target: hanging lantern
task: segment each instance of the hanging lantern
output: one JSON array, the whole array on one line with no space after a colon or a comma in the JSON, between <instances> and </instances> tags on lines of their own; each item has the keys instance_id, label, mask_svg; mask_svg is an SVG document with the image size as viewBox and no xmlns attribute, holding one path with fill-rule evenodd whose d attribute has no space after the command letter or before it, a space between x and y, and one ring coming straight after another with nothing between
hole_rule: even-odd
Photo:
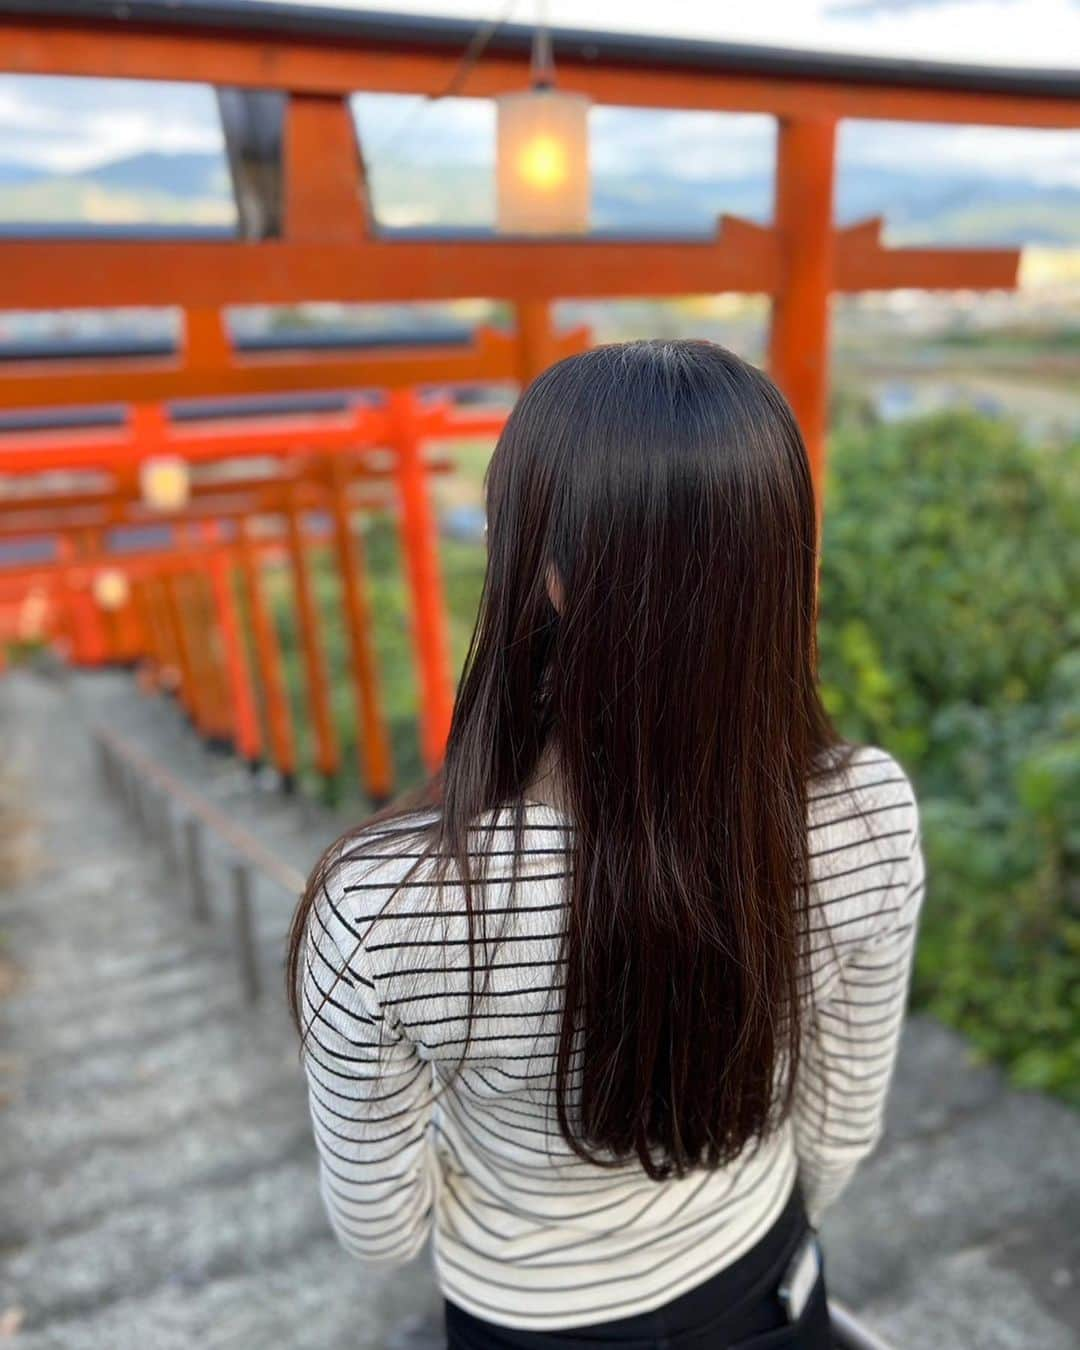
<instances>
[{"instance_id":1,"label":"hanging lantern","mask_svg":"<svg viewBox=\"0 0 1080 1350\"><path fill-rule=\"evenodd\" d=\"M534 235L562 235L586 233L589 223L588 98L544 86L527 91L497 97L497 227L500 233Z\"/></svg>"},{"instance_id":2,"label":"hanging lantern","mask_svg":"<svg viewBox=\"0 0 1080 1350\"><path fill-rule=\"evenodd\" d=\"M116 569L107 569L95 573L92 587L94 598L101 609L111 613L122 609L128 600L130 589L128 579L124 572Z\"/></svg>"},{"instance_id":3,"label":"hanging lantern","mask_svg":"<svg viewBox=\"0 0 1080 1350\"><path fill-rule=\"evenodd\" d=\"M181 458L173 456L161 456L144 460L140 467L140 489L143 501L153 509L161 511L180 511L187 505L190 495L190 476L187 463Z\"/></svg>"},{"instance_id":4,"label":"hanging lantern","mask_svg":"<svg viewBox=\"0 0 1080 1350\"><path fill-rule=\"evenodd\" d=\"M545 21L534 28L532 54L532 89L497 97L496 198L496 227L500 233L522 235L575 235L588 231L590 201L588 125L589 100L582 95L564 93L556 89L550 32Z\"/></svg>"}]
</instances>

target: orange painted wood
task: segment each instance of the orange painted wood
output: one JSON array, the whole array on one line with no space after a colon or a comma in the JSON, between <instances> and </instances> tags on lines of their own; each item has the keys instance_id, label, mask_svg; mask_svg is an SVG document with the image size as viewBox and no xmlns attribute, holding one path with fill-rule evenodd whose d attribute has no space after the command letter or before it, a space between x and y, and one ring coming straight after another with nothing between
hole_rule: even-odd
<instances>
[{"instance_id":1,"label":"orange painted wood","mask_svg":"<svg viewBox=\"0 0 1080 1350\"><path fill-rule=\"evenodd\" d=\"M159 599L154 579L149 576L136 577L132 582L133 592L139 612L143 636L142 655L149 665L154 687L160 690L167 690L175 688L179 675L175 659L164 631L165 621L163 602Z\"/></svg>"},{"instance_id":2,"label":"orange painted wood","mask_svg":"<svg viewBox=\"0 0 1080 1350\"><path fill-rule=\"evenodd\" d=\"M239 756L250 763L257 762L263 750L250 672L242 638L240 621L232 588L232 571L230 557L224 549L218 549L210 556L209 573L213 596L217 631L220 637L224 669L227 681L235 746Z\"/></svg>"},{"instance_id":3,"label":"orange painted wood","mask_svg":"<svg viewBox=\"0 0 1080 1350\"><path fill-rule=\"evenodd\" d=\"M553 332L550 304L544 300L522 300L515 306L518 341L518 379L523 388L557 359L555 336Z\"/></svg>"},{"instance_id":4,"label":"orange painted wood","mask_svg":"<svg viewBox=\"0 0 1080 1350\"><path fill-rule=\"evenodd\" d=\"M205 347L197 360L190 347L178 358L19 362L0 370L0 408L105 403L150 403L184 397L220 397L364 387L381 389L509 380L518 378L518 336L480 328L469 345L436 345L419 349L325 354L309 353L237 354L230 349L212 361ZM587 330L578 329L557 337L558 355L567 355L588 345ZM190 312L217 318L214 310Z\"/></svg>"},{"instance_id":5,"label":"orange painted wood","mask_svg":"<svg viewBox=\"0 0 1080 1350\"><path fill-rule=\"evenodd\" d=\"M192 565L187 577L192 599L192 615L195 626L195 664L204 689L209 712L210 733L216 740L236 746L236 729L227 673L223 637L218 624L211 576L208 569Z\"/></svg>"},{"instance_id":6,"label":"orange painted wood","mask_svg":"<svg viewBox=\"0 0 1080 1350\"><path fill-rule=\"evenodd\" d=\"M132 550L120 555L108 555L108 566L120 566L130 576L188 571L193 565L202 565L208 556L218 545L208 546L195 543L183 543L174 548L151 547L143 550ZM70 563L63 560L52 559L45 561L0 567L0 587L18 589L21 594L33 583L49 579L70 577L79 584L89 585L98 564ZM281 539L271 538L259 541L257 547L261 556L268 558L282 558L287 556L287 549ZM307 532L309 539L322 541L330 537L326 525L312 525ZM66 537L61 533L58 540L63 543ZM49 533L56 534L56 526ZM23 538L37 536L23 534Z\"/></svg>"},{"instance_id":7,"label":"orange painted wood","mask_svg":"<svg viewBox=\"0 0 1080 1350\"><path fill-rule=\"evenodd\" d=\"M335 777L340 768L340 751L330 704L327 669L322 644L319 618L301 512L298 506L285 513L299 623L298 627L306 675L308 711L315 739L316 767L325 778Z\"/></svg>"},{"instance_id":8,"label":"orange painted wood","mask_svg":"<svg viewBox=\"0 0 1080 1350\"><path fill-rule=\"evenodd\" d=\"M227 366L232 361L232 350L223 313L217 308L189 308L184 311L182 350L182 366L194 375L204 376ZM130 393L124 402L157 403L160 399L132 399ZM175 364L170 360L162 363L167 369ZM100 392L97 399L104 401Z\"/></svg>"},{"instance_id":9,"label":"orange painted wood","mask_svg":"<svg viewBox=\"0 0 1080 1350\"><path fill-rule=\"evenodd\" d=\"M124 662L135 662L143 651L143 638L142 627L138 610L132 594L125 605L116 613L117 629L117 644L119 659Z\"/></svg>"},{"instance_id":10,"label":"orange painted wood","mask_svg":"<svg viewBox=\"0 0 1080 1350\"><path fill-rule=\"evenodd\" d=\"M341 413L292 418L221 420L189 425L167 423L158 406L138 405L128 427L66 432L50 431L0 434L0 473L41 473L58 470L95 469L118 471L159 455L176 455L194 464L233 458L278 456L305 458L318 451L353 450L376 444L385 437L386 417L379 409L357 408Z\"/></svg>"},{"instance_id":11,"label":"orange painted wood","mask_svg":"<svg viewBox=\"0 0 1080 1350\"><path fill-rule=\"evenodd\" d=\"M172 646L168 623L167 602L162 595L158 580L155 576L148 574L134 581L142 598L145 628L149 636L147 648L156 687L162 690L178 690L180 676L178 663Z\"/></svg>"},{"instance_id":12,"label":"orange painted wood","mask_svg":"<svg viewBox=\"0 0 1080 1350\"><path fill-rule=\"evenodd\" d=\"M290 93L286 107L284 158L284 235L291 241L311 240L348 242L363 239L369 231L359 149L347 97L340 94L313 94L307 91Z\"/></svg>"},{"instance_id":13,"label":"orange painted wood","mask_svg":"<svg viewBox=\"0 0 1080 1350\"><path fill-rule=\"evenodd\" d=\"M260 556L253 542L248 522L242 520L238 526L238 557L255 651L266 723L267 739L275 766L284 779L291 780L296 770L296 754L291 711L281 663L280 645L265 594Z\"/></svg>"},{"instance_id":14,"label":"orange painted wood","mask_svg":"<svg viewBox=\"0 0 1080 1350\"><path fill-rule=\"evenodd\" d=\"M881 242L883 220L873 218L836 231L831 289L846 292L903 288L933 289L1014 289L1018 282L1021 250L1012 248L986 249L913 247L887 248Z\"/></svg>"},{"instance_id":15,"label":"orange painted wood","mask_svg":"<svg viewBox=\"0 0 1080 1350\"><path fill-rule=\"evenodd\" d=\"M390 741L383 712L378 671L373 639L373 619L366 588L364 548L354 528L348 489L347 467L340 458L334 458L326 465L329 487L337 565L343 592L343 608L350 655L351 671L356 711L357 747L361 777L371 797L377 801L387 800L393 793L394 779Z\"/></svg>"},{"instance_id":16,"label":"orange painted wood","mask_svg":"<svg viewBox=\"0 0 1080 1350\"><path fill-rule=\"evenodd\" d=\"M728 218L716 242L484 242L443 240L346 244L129 242L120 251L113 244L75 241L0 241L0 307L29 309L148 304L180 304L197 297L205 307L233 303L296 303L306 300L403 302L489 296L524 305L552 299L651 297L722 293L775 293L781 283L780 244L772 230ZM444 352L317 357L294 354L230 355L215 364L193 365L174 359L27 364L0 376L0 406L40 402L34 392L59 379L73 403L124 396L126 370L138 381L140 399L374 385L392 387L505 377L512 362L494 337L475 354L453 346ZM906 287L957 289L1007 285L1013 249L868 249L855 237L856 250L836 252L832 287L844 291Z\"/></svg>"},{"instance_id":17,"label":"orange painted wood","mask_svg":"<svg viewBox=\"0 0 1080 1350\"><path fill-rule=\"evenodd\" d=\"M305 506L315 509L322 505L326 490L318 480L285 471L279 479L250 480L236 479L193 485L189 506L176 511L160 511L115 492L72 493L60 491L0 498L0 537L27 538L45 533L121 525L173 525L200 520L231 519L280 513L291 498L298 497ZM365 476L350 489L350 499L372 511L386 506L392 494L391 469L382 469ZM428 473L441 474L453 469L448 459L427 460Z\"/></svg>"},{"instance_id":18,"label":"orange painted wood","mask_svg":"<svg viewBox=\"0 0 1080 1350\"><path fill-rule=\"evenodd\" d=\"M79 636L79 655L81 664L95 667L103 665L108 657L108 641L103 622L102 613L95 601L88 585L82 585L74 592L73 599Z\"/></svg>"},{"instance_id":19,"label":"orange painted wood","mask_svg":"<svg viewBox=\"0 0 1080 1350\"><path fill-rule=\"evenodd\" d=\"M388 445L393 426L384 408L356 407L343 412L291 417L210 421L193 426L166 423L157 416L159 409L139 407L129 427L101 430L0 433L0 475L97 470L125 473L155 455L176 455L195 465L229 459L277 457L301 461L330 452L351 452ZM488 433L496 434L505 419L501 413L459 415L438 403L426 413L424 433L427 439ZM359 464L359 473L376 478L390 473Z\"/></svg>"},{"instance_id":20,"label":"orange painted wood","mask_svg":"<svg viewBox=\"0 0 1080 1350\"><path fill-rule=\"evenodd\" d=\"M0 539L26 541L55 536L83 525L114 524L144 525L162 523L136 512L120 511L120 522L114 513L90 513L81 509L71 513L60 506L53 510L44 510L6 520L0 513ZM171 524L242 520L270 515L285 510L279 493L272 497L247 500L240 498L198 506L182 516L172 515L164 518ZM390 510L393 504L389 493L351 493L351 500L355 508L373 512ZM326 506L325 494L311 487L296 494L304 509L319 510ZM148 550L125 551L124 558L143 558L148 553L168 553L168 549L152 548ZM47 571L49 564L31 564L31 572ZM8 568L0 566L0 576L10 575Z\"/></svg>"},{"instance_id":21,"label":"orange painted wood","mask_svg":"<svg viewBox=\"0 0 1080 1350\"><path fill-rule=\"evenodd\" d=\"M148 616L145 581L141 579L131 580L131 603L138 618L139 640L136 657L146 668L150 686L156 688L158 683L157 676L161 663L155 640L156 635Z\"/></svg>"},{"instance_id":22,"label":"orange painted wood","mask_svg":"<svg viewBox=\"0 0 1080 1350\"><path fill-rule=\"evenodd\" d=\"M269 87L343 96L357 90L438 95L461 73L458 49L406 51L368 41L324 40L299 34L280 35L127 23L122 30L90 19L55 24L21 16L0 16L0 69L22 74L93 75L116 78L179 80L261 89ZM1066 97L940 89L926 90L813 77L731 74L716 70L690 71L590 62L559 52L559 87L588 94L594 101L613 105L771 113L781 116L816 116L1072 128L1080 125L1080 107ZM489 53L472 67L456 91L465 97L486 97L523 88L530 82L528 57Z\"/></svg>"},{"instance_id":23,"label":"orange painted wood","mask_svg":"<svg viewBox=\"0 0 1080 1350\"><path fill-rule=\"evenodd\" d=\"M424 468L417 426L420 414L416 394L399 390L390 395L390 407L396 424L394 442L398 457L398 481L401 505L400 531L412 603L413 632L420 686L421 751L429 769L434 770L441 762L449 732L453 702L445 608L438 547L437 523Z\"/></svg>"},{"instance_id":24,"label":"orange painted wood","mask_svg":"<svg viewBox=\"0 0 1080 1350\"><path fill-rule=\"evenodd\" d=\"M374 240L367 242L215 242L125 241L121 248L110 242L66 240L0 242L0 307L27 310L135 305L183 305L202 309L231 304L288 304L307 301L403 302L445 300L482 296L509 301L774 291L777 279L776 247L771 230L726 217L717 237L698 241L588 241Z\"/></svg>"},{"instance_id":25,"label":"orange painted wood","mask_svg":"<svg viewBox=\"0 0 1080 1350\"><path fill-rule=\"evenodd\" d=\"M823 476L827 409L829 353L829 302L834 238L833 219L833 193L836 129L832 122L788 119L780 124L777 149L776 226L782 250L782 282L773 302L769 341L769 369L791 404L805 440L819 501Z\"/></svg>"},{"instance_id":26,"label":"orange painted wood","mask_svg":"<svg viewBox=\"0 0 1080 1350\"><path fill-rule=\"evenodd\" d=\"M205 736L211 734L205 706L205 691L201 688L195 666L192 648L193 636L189 629L187 596L185 583L187 578L178 571L163 576L162 585L167 607L166 611L172 631L172 644L176 653L180 678L179 692L180 700L200 735Z\"/></svg>"},{"instance_id":27,"label":"orange painted wood","mask_svg":"<svg viewBox=\"0 0 1080 1350\"><path fill-rule=\"evenodd\" d=\"M223 723L223 715L212 634L208 628L202 573L191 565L178 574L183 630L193 675L194 698L197 711L196 724L201 734L210 739L227 740L228 735Z\"/></svg>"}]
</instances>

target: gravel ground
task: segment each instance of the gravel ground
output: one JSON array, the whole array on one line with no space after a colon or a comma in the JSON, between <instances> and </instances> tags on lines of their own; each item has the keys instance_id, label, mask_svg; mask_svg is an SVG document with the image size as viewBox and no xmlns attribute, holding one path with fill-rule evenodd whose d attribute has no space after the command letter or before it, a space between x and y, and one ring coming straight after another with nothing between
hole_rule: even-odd
<instances>
[{"instance_id":1,"label":"gravel ground","mask_svg":"<svg viewBox=\"0 0 1080 1350\"><path fill-rule=\"evenodd\" d=\"M0 683L0 733L6 762L23 775L27 805L39 823L39 864L30 878L0 891L0 955L15 965L14 987L0 994L0 1338L21 1350L186 1350L190 1347L273 1350L434 1350L441 1311L427 1254L397 1272L366 1272L338 1251L321 1212L302 1079L281 993L281 944L293 901L263 882L254 895L264 999L252 1009L242 1001L228 937L224 855L212 859L215 923L196 924L173 868L148 847L97 776L85 723L102 717L207 795L302 872L348 821L309 803L288 800L227 758L205 752L170 704L138 695L123 675L85 676L69 681L19 674ZM884 1143L825 1223L831 1290L900 1350L1076 1350L1080 1332L1080 1118L1054 1101L1009 1090L995 1071L971 1064L961 1039L927 1019L913 1018L907 1028Z\"/></svg>"}]
</instances>

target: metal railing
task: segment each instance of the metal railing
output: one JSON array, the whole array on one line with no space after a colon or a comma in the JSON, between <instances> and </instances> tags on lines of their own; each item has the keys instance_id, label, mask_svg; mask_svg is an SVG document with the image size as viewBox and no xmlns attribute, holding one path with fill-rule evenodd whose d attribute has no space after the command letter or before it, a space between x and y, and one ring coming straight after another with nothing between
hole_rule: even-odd
<instances>
[{"instance_id":1,"label":"metal railing","mask_svg":"<svg viewBox=\"0 0 1080 1350\"><path fill-rule=\"evenodd\" d=\"M893 1347L861 1323L847 1306L830 1297L829 1310L832 1333L835 1350L894 1350Z\"/></svg>"},{"instance_id":2,"label":"metal railing","mask_svg":"<svg viewBox=\"0 0 1080 1350\"><path fill-rule=\"evenodd\" d=\"M230 870L235 952L242 986L249 1001L259 999L261 987L253 922L253 878L257 873L295 897L303 890L305 878L199 793L121 735L97 725L92 730L103 779L125 805L137 826L160 847L170 869L184 872L192 917L199 923L209 922L212 914L206 848L207 831L213 834L232 856ZM894 1350L888 1344L862 1324L845 1305L830 1298L829 1307L835 1350Z\"/></svg>"},{"instance_id":3,"label":"metal railing","mask_svg":"<svg viewBox=\"0 0 1080 1350\"><path fill-rule=\"evenodd\" d=\"M302 892L306 878L202 795L125 738L101 726L92 727L102 779L126 807L136 826L159 847L171 872L184 874L192 918L203 924L212 919L211 890L207 851L208 834L224 847L228 855L234 948L241 985L249 1002L260 998L261 982L253 915L254 878L258 874L295 898Z\"/></svg>"}]
</instances>

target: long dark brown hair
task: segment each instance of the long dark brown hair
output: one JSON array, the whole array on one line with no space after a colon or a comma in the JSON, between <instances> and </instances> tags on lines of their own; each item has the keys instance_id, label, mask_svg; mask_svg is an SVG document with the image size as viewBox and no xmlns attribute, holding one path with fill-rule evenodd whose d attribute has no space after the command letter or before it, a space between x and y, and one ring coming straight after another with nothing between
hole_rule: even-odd
<instances>
[{"instance_id":1,"label":"long dark brown hair","mask_svg":"<svg viewBox=\"0 0 1080 1350\"><path fill-rule=\"evenodd\" d=\"M479 614L456 702L443 770L418 797L388 813L405 822L421 799L436 808L414 826L420 854L465 892L471 953L477 932L475 824L484 814L509 809L520 833L529 790L541 763L552 762L570 821L564 946L566 980L555 1069L555 1097L560 1131L577 1156L605 1167L636 1157L654 1179L724 1164L774 1127L788 1109L799 1054L808 900L808 782L824 757L842 746L819 699L816 677L817 516L807 456L792 413L775 386L761 371L711 342L663 340L601 346L553 365L523 392L498 442L487 475L488 564ZM323 858L296 913L290 941L288 989L298 1026L307 922L333 868L364 852L364 828ZM471 972L467 1046L477 997Z\"/></svg>"}]
</instances>

